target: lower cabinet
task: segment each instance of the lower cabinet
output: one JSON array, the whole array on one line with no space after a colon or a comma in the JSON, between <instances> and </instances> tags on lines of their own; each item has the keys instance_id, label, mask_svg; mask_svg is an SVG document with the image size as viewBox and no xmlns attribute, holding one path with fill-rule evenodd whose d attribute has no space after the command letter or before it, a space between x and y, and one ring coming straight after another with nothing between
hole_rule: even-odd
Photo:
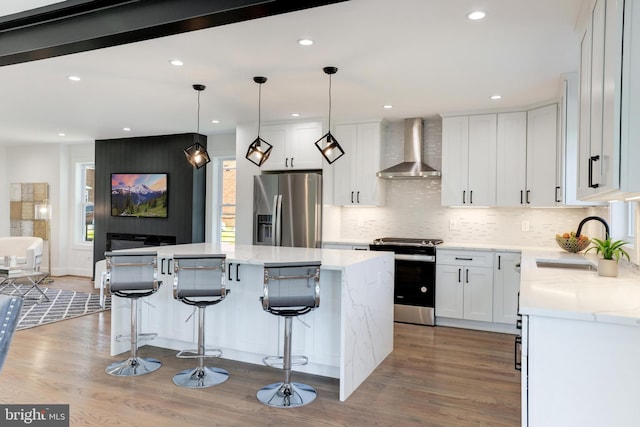
<instances>
[{"instance_id":1,"label":"lower cabinet","mask_svg":"<svg viewBox=\"0 0 640 427\"><path fill-rule=\"evenodd\" d=\"M437 256L436 275L436 316L448 317L460 319L492 322L493 288L493 253L475 252L454 252L440 255L440 250Z\"/></svg>"},{"instance_id":2,"label":"lower cabinet","mask_svg":"<svg viewBox=\"0 0 640 427\"><path fill-rule=\"evenodd\" d=\"M493 301L493 322L509 324L515 324L517 320L518 295L520 280L520 276L518 267L521 257L519 253L507 252L498 252L494 254Z\"/></svg>"},{"instance_id":3,"label":"lower cabinet","mask_svg":"<svg viewBox=\"0 0 640 427\"><path fill-rule=\"evenodd\" d=\"M546 312L540 315L523 313L522 346L522 426L534 427L563 426L597 427L604 426L638 426L638 407L637 389L640 382L640 369L637 360L640 349L640 327L629 318L616 322L615 316L611 316L612 321L601 319L596 320L596 316L577 316L570 314L565 318L551 317Z\"/></svg>"},{"instance_id":4,"label":"lower cabinet","mask_svg":"<svg viewBox=\"0 0 640 427\"><path fill-rule=\"evenodd\" d=\"M435 312L437 319L456 319L474 322L450 324L456 326L482 329L484 324L488 330L503 330L504 327L493 328L488 325L505 324L515 332L518 295L520 280L516 267L520 259L520 254L515 252L503 252L443 249L438 248L436 259L436 297Z\"/></svg>"}]
</instances>

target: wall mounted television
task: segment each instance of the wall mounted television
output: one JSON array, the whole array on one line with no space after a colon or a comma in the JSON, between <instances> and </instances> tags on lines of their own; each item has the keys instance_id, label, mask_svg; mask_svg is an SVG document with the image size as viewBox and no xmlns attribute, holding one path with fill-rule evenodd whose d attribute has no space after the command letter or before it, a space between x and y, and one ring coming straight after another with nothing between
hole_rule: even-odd
<instances>
[{"instance_id":1,"label":"wall mounted television","mask_svg":"<svg viewBox=\"0 0 640 427\"><path fill-rule=\"evenodd\" d=\"M168 173L113 173L111 176L111 216L124 217L168 218Z\"/></svg>"}]
</instances>

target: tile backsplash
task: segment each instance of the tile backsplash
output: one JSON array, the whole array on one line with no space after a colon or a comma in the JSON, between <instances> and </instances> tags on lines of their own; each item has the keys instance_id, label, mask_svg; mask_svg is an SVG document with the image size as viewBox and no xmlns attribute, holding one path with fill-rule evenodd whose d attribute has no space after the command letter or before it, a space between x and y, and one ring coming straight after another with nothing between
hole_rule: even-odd
<instances>
[{"instance_id":1,"label":"tile backsplash","mask_svg":"<svg viewBox=\"0 0 640 427\"><path fill-rule=\"evenodd\" d=\"M341 241L367 242L379 237L409 237L442 238L445 242L514 245L518 246L557 247L554 238L555 234L576 229L580 220L589 215L597 215L608 219L608 208L457 208L443 207L440 203L440 179L410 179L406 180L390 180L386 182L386 205L382 207L342 207L340 217ZM425 120L425 162L438 170L441 166L441 118L428 116ZM383 169L402 161L403 125L401 121L389 123L383 149ZM585 232L589 235L601 235L601 227L591 221Z\"/></svg>"}]
</instances>

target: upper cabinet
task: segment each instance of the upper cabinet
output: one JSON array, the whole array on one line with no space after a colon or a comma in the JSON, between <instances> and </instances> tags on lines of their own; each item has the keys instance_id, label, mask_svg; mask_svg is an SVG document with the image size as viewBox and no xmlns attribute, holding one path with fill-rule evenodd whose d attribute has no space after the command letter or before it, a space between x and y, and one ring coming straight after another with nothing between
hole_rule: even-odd
<instances>
[{"instance_id":1,"label":"upper cabinet","mask_svg":"<svg viewBox=\"0 0 640 427\"><path fill-rule=\"evenodd\" d=\"M640 7L638 0L594 0L581 41L580 52L579 131L578 195L581 199L606 200L622 195L640 191L640 174L634 166L640 161L640 150L637 146L638 128L637 120L631 121L639 112L638 72L640 73L640 58L639 39L640 25L638 16Z\"/></svg>"},{"instance_id":2,"label":"upper cabinet","mask_svg":"<svg viewBox=\"0 0 640 427\"><path fill-rule=\"evenodd\" d=\"M376 177L376 173L381 169L380 155L383 127L381 122L368 122L366 123L352 123L335 125L334 135L345 151L345 156L331 165L334 175L334 205L384 205L384 183L382 179Z\"/></svg>"},{"instance_id":3,"label":"upper cabinet","mask_svg":"<svg viewBox=\"0 0 640 427\"><path fill-rule=\"evenodd\" d=\"M555 206L561 199L559 180L560 176L558 164L558 129L557 125L558 113L557 103L523 112L505 113L498 114L497 147L497 206L517 206L546 207Z\"/></svg>"},{"instance_id":4,"label":"upper cabinet","mask_svg":"<svg viewBox=\"0 0 640 427\"><path fill-rule=\"evenodd\" d=\"M497 118L496 114L449 117L443 118L442 142L442 204L458 206L491 206L496 204L496 128Z\"/></svg>"},{"instance_id":5,"label":"upper cabinet","mask_svg":"<svg viewBox=\"0 0 640 427\"><path fill-rule=\"evenodd\" d=\"M273 146L269 160L265 162L261 169L265 171L284 171L299 170L322 169L323 165L323 157L314 144L323 135L322 122L298 122L300 123L263 125L260 132L262 138Z\"/></svg>"}]
</instances>

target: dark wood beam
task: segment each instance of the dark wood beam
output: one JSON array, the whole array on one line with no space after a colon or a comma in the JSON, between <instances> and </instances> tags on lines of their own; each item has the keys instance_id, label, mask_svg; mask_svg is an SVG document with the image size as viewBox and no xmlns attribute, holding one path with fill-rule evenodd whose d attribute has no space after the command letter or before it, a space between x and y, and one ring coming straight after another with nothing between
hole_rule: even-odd
<instances>
[{"instance_id":1,"label":"dark wood beam","mask_svg":"<svg viewBox=\"0 0 640 427\"><path fill-rule=\"evenodd\" d=\"M63 2L0 18L0 66L15 64L135 42L228 24L336 3L348 0L92 0L69 0Z\"/></svg>"}]
</instances>

